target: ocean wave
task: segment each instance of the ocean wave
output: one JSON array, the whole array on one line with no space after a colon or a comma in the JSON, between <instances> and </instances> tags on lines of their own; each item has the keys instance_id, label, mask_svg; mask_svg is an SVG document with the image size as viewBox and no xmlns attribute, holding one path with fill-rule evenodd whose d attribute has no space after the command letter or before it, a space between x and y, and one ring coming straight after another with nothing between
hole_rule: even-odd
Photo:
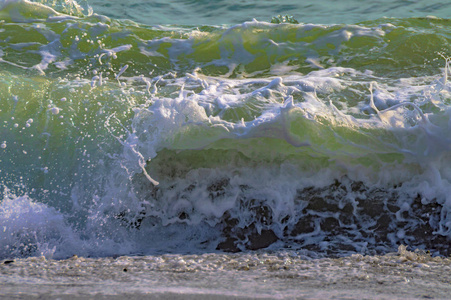
<instances>
[{"instance_id":1,"label":"ocean wave","mask_svg":"<svg viewBox=\"0 0 451 300\"><path fill-rule=\"evenodd\" d=\"M0 242L0 256L52 255L62 257L78 254L95 256L160 251L178 251L183 244L186 251L241 251L269 247L310 249L315 255L387 252L397 248L400 243L447 254L446 244L450 235L450 157L448 60L445 47L449 40L448 19L430 18L382 19L352 25L280 24L252 21L232 26L151 26L90 13L69 12L66 8L51 7L26 1L3 1L0 6L0 152L0 221L7 234ZM30 223L25 228L19 225L22 219Z\"/></svg>"}]
</instances>

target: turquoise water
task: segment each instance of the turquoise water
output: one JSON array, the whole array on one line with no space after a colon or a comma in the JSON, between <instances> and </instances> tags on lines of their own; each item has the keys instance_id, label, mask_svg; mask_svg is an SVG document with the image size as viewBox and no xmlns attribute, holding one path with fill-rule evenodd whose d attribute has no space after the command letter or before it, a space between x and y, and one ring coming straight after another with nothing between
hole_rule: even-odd
<instances>
[{"instance_id":1,"label":"turquoise water","mask_svg":"<svg viewBox=\"0 0 451 300\"><path fill-rule=\"evenodd\" d=\"M437 2L353 2L323 1L275 4L270 1L230 3L196 1L148 3L93 2L1 0L0 5L0 226L0 257L44 255L54 257L193 252L296 249L310 256L387 253L402 244L427 250L438 255L447 255L451 231L450 108L449 62L450 20L445 17L449 5Z\"/></svg>"},{"instance_id":2,"label":"turquoise water","mask_svg":"<svg viewBox=\"0 0 451 300\"><path fill-rule=\"evenodd\" d=\"M270 0L226 1L130 1L126 2L120 1L89 1L95 12L119 19L129 19L140 23L154 25L168 24L199 25L216 25L227 24L231 25L249 21L254 18L260 21L269 21L276 15L292 15L300 22L304 23L327 24L341 23L348 24L388 17L400 18L433 16L447 18L451 12L451 2L438 0L430 1L419 1L399 0L395 1L385 0L364 1L352 0L341 1L335 0L326 0L288 1L278 2Z\"/></svg>"}]
</instances>

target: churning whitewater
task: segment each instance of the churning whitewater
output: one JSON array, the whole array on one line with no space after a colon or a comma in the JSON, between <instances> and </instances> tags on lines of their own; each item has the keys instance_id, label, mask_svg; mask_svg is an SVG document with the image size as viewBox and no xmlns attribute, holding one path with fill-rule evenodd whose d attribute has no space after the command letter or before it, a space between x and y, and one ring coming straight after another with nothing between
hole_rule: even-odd
<instances>
[{"instance_id":1,"label":"churning whitewater","mask_svg":"<svg viewBox=\"0 0 451 300\"><path fill-rule=\"evenodd\" d=\"M17 0L0 1L0 258L38 256L65 258L73 255L92 256L219 251L235 252L265 248L298 250L311 257L388 253L403 245L431 251L434 255L448 255L451 230L451 143L449 63L450 20L437 18L387 18L353 24L327 25L298 23L292 18L274 17L271 23L254 20L237 25L207 26L146 25L82 11L74 3L52 8L43 4Z\"/></svg>"}]
</instances>

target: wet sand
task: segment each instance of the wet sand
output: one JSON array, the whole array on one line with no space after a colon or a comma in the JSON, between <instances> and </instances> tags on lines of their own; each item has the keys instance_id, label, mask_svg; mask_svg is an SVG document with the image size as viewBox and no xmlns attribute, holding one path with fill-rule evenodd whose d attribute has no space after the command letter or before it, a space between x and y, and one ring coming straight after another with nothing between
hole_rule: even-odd
<instances>
[{"instance_id":1,"label":"wet sand","mask_svg":"<svg viewBox=\"0 0 451 300\"><path fill-rule=\"evenodd\" d=\"M401 247L398 252L380 256L367 256L355 255L343 258L305 259L292 252L258 252L234 254L217 253L196 255L171 255L106 258L90 258L74 257L64 260L51 260L43 257L0 261L0 298L19 299L75 299L79 298L104 299L299 299L443 299L451 297L451 258L433 257L426 254L410 252Z\"/></svg>"}]
</instances>

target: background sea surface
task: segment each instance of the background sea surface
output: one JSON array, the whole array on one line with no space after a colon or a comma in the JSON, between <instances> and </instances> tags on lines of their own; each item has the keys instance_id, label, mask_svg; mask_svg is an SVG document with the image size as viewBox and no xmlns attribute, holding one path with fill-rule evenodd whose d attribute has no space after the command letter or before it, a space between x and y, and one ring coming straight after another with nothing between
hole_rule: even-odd
<instances>
[{"instance_id":1,"label":"background sea surface","mask_svg":"<svg viewBox=\"0 0 451 300\"><path fill-rule=\"evenodd\" d=\"M448 81L451 28L449 1L95 1L83 2L48 0L35 1L1 0L0 5L0 259L41 256L55 258L133 255L239 252L266 249L270 251L293 251L307 258L348 256L354 254L386 254L403 245L447 257L451 232L451 86Z\"/></svg>"},{"instance_id":2,"label":"background sea surface","mask_svg":"<svg viewBox=\"0 0 451 300\"><path fill-rule=\"evenodd\" d=\"M163 1L100 1L94 0L88 2L95 12L117 19L129 19L143 24L156 25L167 24L190 25L217 25L224 24L233 25L256 19L260 21L270 21L272 17L280 14L293 16L302 23L328 24L336 24L341 23L348 24L388 17L402 18L434 16L444 18L450 17L451 5L448 1L418 1L400 0L394 1L382 0L368 1L348 0L344 1L328 0L284 1L280 2L269 0L258 1L254 0L234 1L201 1L197 0ZM86 1L79 4L86 5Z\"/></svg>"}]
</instances>

